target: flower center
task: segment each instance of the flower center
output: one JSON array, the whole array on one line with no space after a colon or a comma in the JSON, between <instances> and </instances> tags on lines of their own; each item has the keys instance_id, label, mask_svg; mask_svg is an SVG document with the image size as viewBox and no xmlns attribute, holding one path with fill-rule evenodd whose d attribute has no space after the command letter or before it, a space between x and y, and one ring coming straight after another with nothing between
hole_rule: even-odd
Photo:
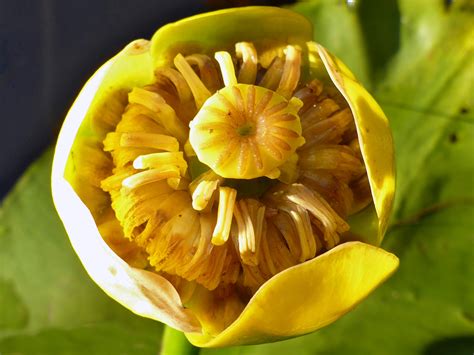
<instances>
[{"instance_id":1,"label":"flower center","mask_svg":"<svg viewBox=\"0 0 474 355\"><path fill-rule=\"evenodd\" d=\"M255 127L251 124L247 123L242 125L237 128L237 133L242 137L251 136L255 134Z\"/></svg>"},{"instance_id":2,"label":"flower center","mask_svg":"<svg viewBox=\"0 0 474 355\"><path fill-rule=\"evenodd\" d=\"M206 101L190 125L190 142L200 161L207 165L219 175L225 178L240 179L253 179L264 176L275 178L280 176L279 167L304 143L304 139L301 135L301 124L297 113L302 104L300 100L296 98L287 99L273 91L259 86L244 84L236 84L224 88L218 91Z\"/></svg>"}]
</instances>

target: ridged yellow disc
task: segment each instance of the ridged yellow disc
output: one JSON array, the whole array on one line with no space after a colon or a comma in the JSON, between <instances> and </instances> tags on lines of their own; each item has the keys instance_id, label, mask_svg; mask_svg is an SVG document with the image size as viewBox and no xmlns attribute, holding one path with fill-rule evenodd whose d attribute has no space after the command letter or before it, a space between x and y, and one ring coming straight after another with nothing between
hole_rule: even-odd
<instances>
[{"instance_id":1,"label":"ridged yellow disc","mask_svg":"<svg viewBox=\"0 0 474 355\"><path fill-rule=\"evenodd\" d=\"M208 99L190 124L190 142L200 161L207 165L222 177L240 179L251 179L263 176L275 178L279 175L278 167L284 163L298 147L304 143L304 139L301 135L301 126L298 111L302 104L301 100L294 98L288 100L275 92L262 87L244 84L238 84L221 89Z\"/></svg>"}]
</instances>

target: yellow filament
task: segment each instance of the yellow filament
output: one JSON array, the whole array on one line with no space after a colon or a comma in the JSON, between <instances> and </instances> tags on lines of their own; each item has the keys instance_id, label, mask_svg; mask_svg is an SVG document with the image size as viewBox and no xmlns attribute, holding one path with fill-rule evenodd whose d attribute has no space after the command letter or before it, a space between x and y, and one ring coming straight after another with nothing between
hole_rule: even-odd
<instances>
[{"instance_id":1,"label":"yellow filament","mask_svg":"<svg viewBox=\"0 0 474 355\"><path fill-rule=\"evenodd\" d=\"M237 80L235 72L235 69L233 64L232 59L229 53L225 51L215 52L214 56L217 61L219 65L225 86L232 86L237 84Z\"/></svg>"},{"instance_id":2,"label":"yellow filament","mask_svg":"<svg viewBox=\"0 0 474 355\"><path fill-rule=\"evenodd\" d=\"M149 169L158 168L167 165L173 165L178 167L182 176L184 176L186 172L187 168L187 164L183 157L183 152L160 152L140 156L135 159L132 166L136 169Z\"/></svg>"},{"instance_id":3,"label":"yellow filament","mask_svg":"<svg viewBox=\"0 0 474 355\"><path fill-rule=\"evenodd\" d=\"M288 99L291 97L296 87L297 87L300 76L301 56L301 51L293 46L290 45L286 47L286 55L285 62L282 75L276 92Z\"/></svg>"},{"instance_id":4,"label":"yellow filament","mask_svg":"<svg viewBox=\"0 0 474 355\"><path fill-rule=\"evenodd\" d=\"M211 243L215 245L222 245L227 241L229 237L232 220L233 213L237 192L235 189L228 187L219 187L219 202L217 216L217 222L213 232Z\"/></svg>"},{"instance_id":5,"label":"yellow filament","mask_svg":"<svg viewBox=\"0 0 474 355\"><path fill-rule=\"evenodd\" d=\"M264 220L265 206L254 200L241 200L234 206L234 216L237 223L238 231L238 240L239 252L243 263L252 266L257 266L259 262L258 257L259 247L264 225Z\"/></svg>"},{"instance_id":6,"label":"yellow filament","mask_svg":"<svg viewBox=\"0 0 474 355\"><path fill-rule=\"evenodd\" d=\"M193 208L198 211L202 211L207 207L213 196L214 192L217 188L219 184L219 180L208 181L204 180L199 183L195 189L192 195L193 202L192 203Z\"/></svg>"},{"instance_id":7,"label":"yellow filament","mask_svg":"<svg viewBox=\"0 0 474 355\"><path fill-rule=\"evenodd\" d=\"M192 93L188 85L181 74L176 70L172 68L168 68L164 67L165 68L160 68L155 71L155 75L159 81L164 79L168 79L173 85L176 89L180 102L183 103L187 102L193 99Z\"/></svg>"},{"instance_id":8,"label":"yellow filament","mask_svg":"<svg viewBox=\"0 0 474 355\"><path fill-rule=\"evenodd\" d=\"M120 137L120 146L123 147L146 148L151 148L174 152L179 151L179 144L176 138L167 135L148 133L136 132L131 133L122 133Z\"/></svg>"},{"instance_id":9,"label":"yellow filament","mask_svg":"<svg viewBox=\"0 0 474 355\"><path fill-rule=\"evenodd\" d=\"M157 93L139 88L134 88L129 94L129 102L132 104L139 104L151 111L150 117L161 125L167 130L183 144L186 140L188 135L188 129L184 124L177 116L173 108L166 103L162 96Z\"/></svg>"},{"instance_id":10,"label":"yellow filament","mask_svg":"<svg viewBox=\"0 0 474 355\"><path fill-rule=\"evenodd\" d=\"M316 191L311 190L300 184L293 184L287 196L288 199L306 209L324 225L324 238L329 249L340 243L339 234L349 230L349 226Z\"/></svg>"},{"instance_id":11,"label":"yellow filament","mask_svg":"<svg viewBox=\"0 0 474 355\"><path fill-rule=\"evenodd\" d=\"M260 81L258 85L267 88L271 90L276 90L281 79L282 74L284 65L283 59L279 57L275 57L271 65L268 69L263 77Z\"/></svg>"},{"instance_id":12,"label":"yellow filament","mask_svg":"<svg viewBox=\"0 0 474 355\"><path fill-rule=\"evenodd\" d=\"M301 260L302 251L301 248L301 241L297 233L296 227L291 218L289 214L285 212L280 212L274 216L273 215L272 221L276 228L282 235L288 247L289 252L296 258Z\"/></svg>"},{"instance_id":13,"label":"yellow filament","mask_svg":"<svg viewBox=\"0 0 474 355\"><path fill-rule=\"evenodd\" d=\"M199 77L194 71L190 65L182 55L178 54L174 59L174 63L179 72L181 73L189 86L193 94L197 108L199 109L204 103L211 95L209 91L202 82Z\"/></svg>"},{"instance_id":14,"label":"yellow filament","mask_svg":"<svg viewBox=\"0 0 474 355\"><path fill-rule=\"evenodd\" d=\"M235 45L236 56L239 58L242 58L242 64L238 76L238 83L254 84L256 79L258 59L256 50L252 43L246 42L240 42Z\"/></svg>"},{"instance_id":15,"label":"yellow filament","mask_svg":"<svg viewBox=\"0 0 474 355\"><path fill-rule=\"evenodd\" d=\"M348 108L338 112L330 117L316 122L313 124L308 126L304 132L304 136L306 140L306 144L305 149L312 147L316 144L327 144L332 143L337 144L341 142L344 133L353 121L353 118Z\"/></svg>"},{"instance_id":16,"label":"yellow filament","mask_svg":"<svg viewBox=\"0 0 474 355\"><path fill-rule=\"evenodd\" d=\"M133 189L146 184L165 179L170 178L179 178L179 171L176 167L172 166L167 166L163 169L153 169L137 173L123 180L122 183L123 186L128 188Z\"/></svg>"},{"instance_id":17,"label":"yellow filament","mask_svg":"<svg viewBox=\"0 0 474 355\"><path fill-rule=\"evenodd\" d=\"M299 261L303 262L312 258L316 255L316 246L315 239L312 232L311 224L309 216L306 210L298 206L295 206L295 209L290 211L289 213L296 227L297 233L299 237L300 241L301 249L301 253Z\"/></svg>"},{"instance_id":18,"label":"yellow filament","mask_svg":"<svg viewBox=\"0 0 474 355\"><path fill-rule=\"evenodd\" d=\"M207 88L212 92L214 92L220 88L221 84L218 70L210 57L206 55L202 54L192 54L185 58L188 63L193 66L197 66L199 70L199 75L202 81Z\"/></svg>"},{"instance_id":19,"label":"yellow filament","mask_svg":"<svg viewBox=\"0 0 474 355\"><path fill-rule=\"evenodd\" d=\"M301 116L301 121L304 131L308 127L325 119L329 117L341 108L339 106L333 99L327 98L320 101L312 104L311 107L307 108Z\"/></svg>"},{"instance_id":20,"label":"yellow filament","mask_svg":"<svg viewBox=\"0 0 474 355\"><path fill-rule=\"evenodd\" d=\"M323 170L331 173L342 181L348 182L354 178L362 175L366 171L361 161L356 157L354 151L347 146L339 145L318 145L309 149L302 151L300 155L300 167L310 171Z\"/></svg>"}]
</instances>

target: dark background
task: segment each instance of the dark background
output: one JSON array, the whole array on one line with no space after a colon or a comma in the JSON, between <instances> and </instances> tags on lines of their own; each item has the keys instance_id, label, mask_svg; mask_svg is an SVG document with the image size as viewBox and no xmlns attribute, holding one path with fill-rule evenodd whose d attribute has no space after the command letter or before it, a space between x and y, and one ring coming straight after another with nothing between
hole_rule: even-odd
<instances>
[{"instance_id":1,"label":"dark background","mask_svg":"<svg viewBox=\"0 0 474 355\"><path fill-rule=\"evenodd\" d=\"M279 5L293 1L273 1L165 0L89 0L75 1L53 0L0 0L0 174L0 199L5 195L28 165L40 155L43 150L54 143L68 109L86 81L95 71L102 64L134 39L143 38L149 39L158 28L167 23L198 13L227 7L249 5Z\"/></svg>"}]
</instances>

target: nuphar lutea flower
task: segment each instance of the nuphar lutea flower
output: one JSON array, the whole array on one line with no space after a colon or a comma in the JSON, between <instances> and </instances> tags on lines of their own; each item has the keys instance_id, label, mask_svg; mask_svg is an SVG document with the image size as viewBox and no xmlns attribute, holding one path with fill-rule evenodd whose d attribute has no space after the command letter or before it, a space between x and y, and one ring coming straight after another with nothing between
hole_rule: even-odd
<instances>
[{"instance_id":1,"label":"nuphar lutea flower","mask_svg":"<svg viewBox=\"0 0 474 355\"><path fill-rule=\"evenodd\" d=\"M66 118L56 149L53 170L53 192L55 203L75 249L90 276L106 293L137 314L158 320L184 332L192 343L199 346L221 346L272 341L311 332L336 320L364 298L396 269L399 259L378 247L386 228L394 191L393 150L387 120L377 104L341 61L312 40L312 26L300 15L278 8L252 7L215 12L189 18L161 28L150 41L136 40L98 70L86 84Z\"/></svg>"}]
</instances>

